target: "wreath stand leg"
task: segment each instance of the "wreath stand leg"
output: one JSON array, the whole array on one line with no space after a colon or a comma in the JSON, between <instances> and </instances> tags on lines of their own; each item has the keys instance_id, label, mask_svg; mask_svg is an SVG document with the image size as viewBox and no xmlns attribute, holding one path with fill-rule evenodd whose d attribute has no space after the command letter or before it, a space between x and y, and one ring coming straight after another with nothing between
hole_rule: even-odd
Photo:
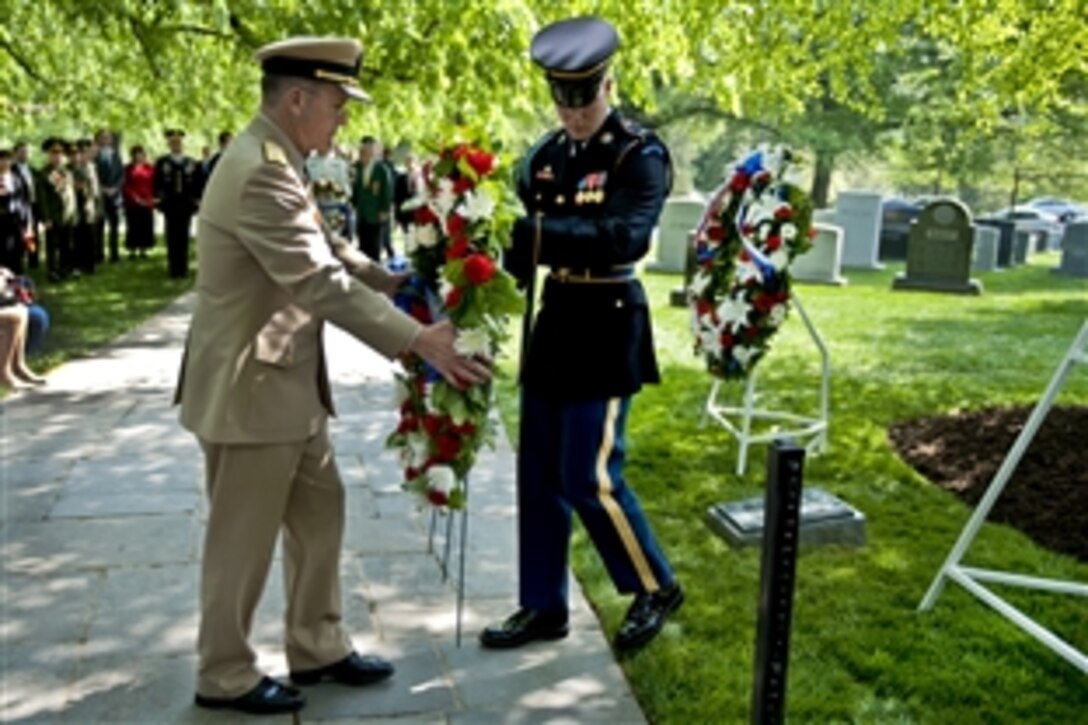
<instances>
[{"instance_id":1,"label":"wreath stand leg","mask_svg":"<svg viewBox=\"0 0 1088 725\"><path fill-rule=\"evenodd\" d=\"M458 547L458 574L456 582L456 646L461 647L464 604L466 588L466 550L468 538L468 505L469 482L467 477L463 480L464 506L459 510L446 510L445 540L443 544L443 554L439 562L444 584L449 580L450 563L455 517L460 517L460 527ZM436 507L432 512L428 542L428 553L434 553L433 540L437 523L438 511Z\"/></svg>"},{"instance_id":2,"label":"wreath stand leg","mask_svg":"<svg viewBox=\"0 0 1088 725\"><path fill-rule=\"evenodd\" d=\"M804 443L808 453L824 452L827 447L829 419L830 364L828 352L823 340L804 308L798 295L794 292L791 301L798 311L813 343L818 348L821 358L820 414L816 418L780 411L774 411L757 408L755 404L756 395L755 388L757 369L753 368L747 376L742 407L720 405L718 398L722 383L719 379L713 383L700 420L700 426L704 426L708 417L714 419L739 441L739 449L736 471L737 475L743 475L746 469L749 448L751 444L771 441L779 437L792 437ZM752 419L756 419L795 426L780 430L752 434ZM731 418L739 418L738 427Z\"/></svg>"}]
</instances>

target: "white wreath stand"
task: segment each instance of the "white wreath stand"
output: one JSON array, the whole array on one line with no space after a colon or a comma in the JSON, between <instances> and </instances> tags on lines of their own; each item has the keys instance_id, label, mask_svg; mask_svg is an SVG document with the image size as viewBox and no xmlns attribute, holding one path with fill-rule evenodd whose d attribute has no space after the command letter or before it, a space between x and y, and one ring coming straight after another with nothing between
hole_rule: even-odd
<instances>
[{"instance_id":1,"label":"white wreath stand","mask_svg":"<svg viewBox=\"0 0 1088 725\"><path fill-rule=\"evenodd\" d=\"M946 578L954 581L1083 672L1088 675L1088 656L1040 625L979 582L989 582L1057 593L1088 596L1088 586L1071 582L1026 576L1005 572L961 566L960 562L1037 432L1073 366L1078 363L1088 364L1088 321L1087 319L1012 447L919 606L920 612L931 609L943 589Z\"/></svg>"},{"instance_id":2,"label":"white wreath stand","mask_svg":"<svg viewBox=\"0 0 1088 725\"><path fill-rule=\"evenodd\" d=\"M739 448L736 471L737 475L743 475L746 469L748 450L752 444L766 442L782 437L791 437L804 445L809 454L826 451L829 420L829 400L830 370L829 355L822 338L807 314L798 295L794 292L791 297L791 303L799 312L811 339L819 351L821 358L820 414L817 418L809 417L787 412L766 410L755 407L755 393L756 367L747 376L742 407L720 405L717 399L722 383L719 379L714 382L704 408L700 426L705 425L707 417L713 418L738 440ZM754 419L772 422L781 422L795 427L784 430L778 429L760 433L752 433L752 423Z\"/></svg>"}]
</instances>

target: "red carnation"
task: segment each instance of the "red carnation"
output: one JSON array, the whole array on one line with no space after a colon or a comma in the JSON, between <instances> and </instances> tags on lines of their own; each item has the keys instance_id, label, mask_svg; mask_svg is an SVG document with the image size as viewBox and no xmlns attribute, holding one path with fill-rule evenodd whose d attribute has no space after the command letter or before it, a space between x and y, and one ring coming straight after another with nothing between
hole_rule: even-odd
<instances>
[{"instance_id":1,"label":"red carnation","mask_svg":"<svg viewBox=\"0 0 1088 725\"><path fill-rule=\"evenodd\" d=\"M426 305L420 302L412 303L410 310L410 315L416 320L425 324L429 324L431 322L429 309Z\"/></svg>"},{"instance_id":2,"label":"red carnation","mask_svg":"<svg viewBox=\"0 0 1088 725\"><path fill-rule=\"evenodd\" d=\"M423 420L423 426L429 436L436 436L441 426L441 420L436 416L432 414L426 414Z\"/></svg>"},{"instance_id":3,"label":"red carnation","mask_svg":"<svg viewBox=\"0 0 1088 725\"><path fill-rule=\"evenodd\" d=\"M725 237L725 227L721 225L715 225L707 227L706 234L707 239L717 242L722 241Z\"/></svg>"},{"instance_id":4,"label":"red carnation","mask_svg":"<svg viewBox=\"0 0 1088 725\"><path fill-rule=\"evenodd\" d=\"M447 309L454 309L459 306L462 300L462 292L460 288L453 288L447 296L445 300L445 305Z\"/></svg>"},{"instance_id":5,"label":"red carnation","mask_svg":"<svg viewBox=\"0 0 1088 725\"><path fill-rule=\"evenodd\" d=\"M451 245L447 248L446 255L447 260L461 259L468 255L469 249L469 242L467 238L463 237L454 237Z\"/></svg>"},{"instance_id":6,"label":"red carnation","mask_svg":"<svg viewBox=\"0 0 1088 725\"><path fill-rule=\"evenodd\" d=\"M755 230L754 226L746 222L741 228L741 233L745 236L751 236Z\"/></svg>"},{"instance_id":7,"label":"red carnation","mask_svg":"<svg viewBox=\"0 0 1088 725\"><path fill-rule=\"evenodd\" d=\"M751 261L751 256L746 248L742 249L738 257L740 261L745 262Z\"/></svg>"},{"instance_id":8,"label":"red carnation","mask_svg":"<svg viewBox=\"0 0 1088 725\"><path fill-rule=\"evenodd\" d=\"M465 218L454 212L447 220L447 230L450 237L460 237L467 226L468 222Z\"/></svg>"},{"instance_id":9,"label":"red carnation","mask_svg":"<svg viewBox=\"0 0 1088 725\"><path fill-rule=\"evenodd\" d=\"M467 154L467 161L470 167L480 176L485 176L491 172L494 166L494 156L482 150L474 149Z\"/></svg>"},{"instance_id":10,"label":"red carnation","mask_svg":"<svg viewBox=\"0 0 1088 725\"><path fill-rule=\"evenodd\" d=\"M700 317L713 311L713 304L709 301L701 299L696 302L696 308L697 316Z\"/></svg>"},{"instance_id":11,"label":"red carnation","mask_svg":"<svg viewBox=\"0 0 1088 725\"><path fill-rule=\"evenodd\" d=\"M449 462L456 459L461 446L459 438L453 435L445 434L436 437L435 444L437 449L436 456L437 459L444 462Z\"/></svg>"},{"instance_id":12,"label":"red carnation","mask_svg":"<svg viewBox=\"0 0 1088 725\"><path fill-rule=\"evenodd\" d=\"M758 328L754 327L744 327L744 335L747 341L751 342L757 338L759 334Z\"/></svg>"},{"instance_id":13,"label":"red carnation","mask_svg":"<svg viewBox=\"0 0 1088 725\"><path fill-rule=\"evenodd\" d=\"M415 209L413 213L413 220L416 225L423 226L429 224L437 224L439 220L437 217L428 206L424 205Z\"/></svg>"},{"instance_id":14,"label":"red carnation","mask_svg":"<svg viewBox=\"0 0 1088 725\"><path fill-rule=\"evenodd\" d=\"M465 144L462 143L457 145L452 151L452 157L455 161L459 161L469 153L469 147Z\"/></svg>"},{"instance_id":15,"label":"red carnation","mask_svg":"<svg viewBox=\"0 0 1088 725\"><path fill-rule=\"evenodd\" d=\"M427 500L433 505L438 506L447 506L449 500L447 494L437 489L427 489L426 495Z\"/></svg>"},{"instance_id":16,"label":"red carnation","mask_svg":"<svg viewBox=\"0 0 1088 725\"><path fill-rule=\"evenodd\" d=\"M474 186L474 182L468 177L460 177L454 181L452 191L455 196L459 196L467 191L471 190Z\"/></svg>"},{"instance_id":17,"label":"red carnation","mask_svg":"<svg viewBox=\"0 0 1088 725\"><path fill-rule=\"evenodd\" d=\"M397 428L397 432L402 434L417 431L419 426L418 419L410 415L403 418Z\"/></svg>"},{"instance_id":18,"label":"red carnation","mask_svg":"<svg viewBox=\"0 0 1088 725\"><path fill-rule=\"evenodd\" d=\"M750 179L748 175L742 171L737 171L729 182L729 190L735 193L742 193L749 187Z\"/></svg>"},{"instance_id":19,"label":"red carnation","mask_svg":"<svg viewBox=\"0 0 1088 725\"><path fill-rule=\"evenodd\" d=\"M495 274L496 270L494 262L487 256L478 252L469 256L464 263L464 273L470 284L477 286L487 283Z\"/></svg>"},{"instance_id":20,"label":"red carnation","mask_svg":"<svg viewBox=\"0 0 1088 725\"><path fill-rule=\"evenodd\" d=\"M775 210L774 215L775 219L783 221L791 219L793 215L792 209L788 206L781 206Z\"/></svg>"},{"instance_id":21,"label":"red carnation","mask_svg":"<svg viewBox=\"0 0 1088 725\"><path fill-rule=\"evenodd\" d=\"M721 334L720 341L721 345L724 349L728 349L732 347L734 343L733 337L729 332L725 332Z\"/></svg>"},{"instance_id":22,"label":"red carnation","mask_svg":"<svg viewBox=\"0 0 1088 725\"><path fill-rule=\"evenodd\" d=\"M772 235L767 238L766 243L766 249L771 252L778 250L782 244L782 240L780 236L776 235Z\"/></svg>"},{"instance_id":23,"label":"red carnation","mask_svg":"<svg viewBox=\"0 0 1088 725\"><path fill-rule=\"evenodd\" d=\"M405 477L408 482L416 478L421 474L418 468L413 467L409 467L405 469Z\"/></svg>"},{"instance_id":24,"label":"red carnation","mask_svg":"<svg viewBox=\"0 0 1088 725\"><path fill-rule=\"evenodd\" d=\"M462 425L453 427L454 429L459 435L466 436L472 436L476 431L476 426L470 421L465 421Z\"/></svg>"}]
</instances>

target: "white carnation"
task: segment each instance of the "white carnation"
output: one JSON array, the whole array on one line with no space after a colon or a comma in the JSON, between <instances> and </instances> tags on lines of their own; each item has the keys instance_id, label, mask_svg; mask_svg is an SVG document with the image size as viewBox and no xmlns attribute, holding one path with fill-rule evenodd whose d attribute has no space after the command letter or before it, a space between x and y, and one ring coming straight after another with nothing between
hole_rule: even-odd
<instances>
[{"instance_id":1,"label":"white carnation","mask_svg":"<svg viewBox=\"0 0 1088 725\"><path fill-rule=\"evenodd\" d=\"M787 316L788 308L785 304L780 303L773 306L769 314L770 320L775 327L779 327Z\"/></svg>"},{"instance_id":2,"label":"white carnation","mask_svg":"<svg viewBox=\"0 0 1088 725\"><path fill-rule=\"evenodd\" d=\"M489 332L483 327L475 327L459 331L454 344L455 349L460 355L488 357L491 352L491 342Z\"/></svg>"},{"instance_id":3,"label":"white carnation","mask_svg":"<svg viewBox=\"0 0 1088 725\"><path fill-rule=\"evenodd\" d=\"M738 345L733 348L732 353L734 357L743 368L747 368L751 358L757 354L758 350L755 348L739 345Z\"/></svg>"},{"instance_id":4,"label":"white carnation","mask_svg":"<svg viewBox=\"0 0 1088 725\"><path fill-rule=\"evenodd\" d=\"M416 433L409 435L408 439L409 465L412 467L422 467L430 457L429 444L427 439L424 435Z\"/></svg>"},{"instance_id":5,"label":"white carnation","mask_svg":"<svg viewBox=\"0 0 1088 725\"><path fill-rule=\"evenodd\" d=\"M740 284L746 284L749 280L753 279L758 283L762 283L762 276L757 265L750 261L738 264L735 277Z\"/></svg>"},{"instance_id":6,"label":"white carnation","mask_svg":"<svg viewBox=\"0 0 1088 725\"><path fill-rule=\"evenodd\" d=\"M445 219L453 208L456 202L456 197L453 191L453 182L448 179L444 178L439 181L437 193L432 197L431 208L439 218Z\"/></svg>"},{"instance_id":7,"label":"white carnation","mask_svg":"<svg viewBox=\"0 0 1088 725\"><path fill-rule=\"evenodd\" d=\"M435 490L447 495L452 491L456 484L456 477L454 472L449 466L435 466L428 470L427 476L429 489Z\"/></svg>"},{"instance_id":8,"label":"white carnation","mask_svg":"<svg viewBox=\"0 0 1088 725\"><path fill-rule=\"evenodd\" d=\"M459 213L469 221L474 221L490 219L494 213L495 205L494 199L484 190L480 189L473 192L466 192L464 203L459 209Z\"/></svg>"},{"instance_id":9,"label":"white carnation","mask_svg":"<svg viewBox=\"0 0 1088 725\"><path fill-rule=\"evenodd\" d=\"M787 241L791 241L795 239L797 235L797 227L792 223L786 222L788 223L783 224L781 230L781 237Z\"/></svg>"},{"instance_id":10,"label":"white carnation","mask_svg":"<svg viewBox=\"0 0 1088 725\"><path fill-rule=\"evenodd\" d=\"M456 287L444 277L439 284L439 293L442 300L447 299L449 295Z\"/></svg>"},{"instance_id":11,"label":"white carnation","mask_svg":"<svg viewBox=\"0 0 1088 725\"><path fill-rule=\"evenodd\" d=\"M712 281L712 277L704 272L699 270L694 276L690 284L690 290L697 296L701 296Z\"/></svg>"},{"instance_id":12,"label":"white carnation","mask_svg":"<svg viewBox=\"0 0 1088 725\"><path fill-rule=\"evenodd\" d=\"M776 270L783 270L789 265L789 256L787 250L783 247L781 247L769 255L769 260Z\"/></svg>"},{"instance_id":13,"label":"white carnation","mask_svg":"<svg viewBox=\"0 0 1088 725\"><path fill-rule=\"evenodd\" d=\"M430 224L415 227L415 241L418 246L425 248L431 248L437 245L438 241L438 236L435 227Z\"/></svg>"},{"instance_id":14,"label":"white carnation","mask_svg":"<svg viewBox=\"0 0 1088 725\"><path fill-rule=\"evenodd\" d=\"M704 352L709 355L716 357L720 355L722 351L720 334L716 330L710 329L704 329L700 334L700 344Z\"/></svg>"}]
</instances>

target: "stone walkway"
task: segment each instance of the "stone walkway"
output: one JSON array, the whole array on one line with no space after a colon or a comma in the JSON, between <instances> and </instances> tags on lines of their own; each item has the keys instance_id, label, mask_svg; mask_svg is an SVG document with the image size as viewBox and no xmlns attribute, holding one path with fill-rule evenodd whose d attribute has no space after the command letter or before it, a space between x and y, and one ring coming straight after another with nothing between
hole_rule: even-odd
<instances>
[{"instance_id":1,"label":"stone walkway","mask_svg":"<svg viewBox=\"0 0 1088 725\"><path fill-rule=\"evenodd\" d=\"M0 405L2 516L0 524L2 631L0 721L89 722L224 722L242 719L193 707L198 564L206 513L199 446L178 424L171 395L192 299L191 295L92 358L71 362L50 373L47 389L12 395ZM338 330L326 335L339 415L331 428L348 494L348 521L342 566L346 617L358 649L392 658L398 669L393 680L361 691L330 684L307 689L309 702L300 720L378 723L641 723L645 720L579 587L573 586L573 631L568 640L499 653L480 650L474 638L484 624L509 612L516 594L513 456L507 440L482 458L472 480L465 635L461 648L454 644L454 584L443 581L437 554L428 551L428 519L399 488L399 468L382 444L394 421L390 365ZM262 666L277 677L287 674L281 646L282 579L275 565L254 626ZM440 523L434 549L441 554L444 525Z\"/></svg>"}]
</instances>

